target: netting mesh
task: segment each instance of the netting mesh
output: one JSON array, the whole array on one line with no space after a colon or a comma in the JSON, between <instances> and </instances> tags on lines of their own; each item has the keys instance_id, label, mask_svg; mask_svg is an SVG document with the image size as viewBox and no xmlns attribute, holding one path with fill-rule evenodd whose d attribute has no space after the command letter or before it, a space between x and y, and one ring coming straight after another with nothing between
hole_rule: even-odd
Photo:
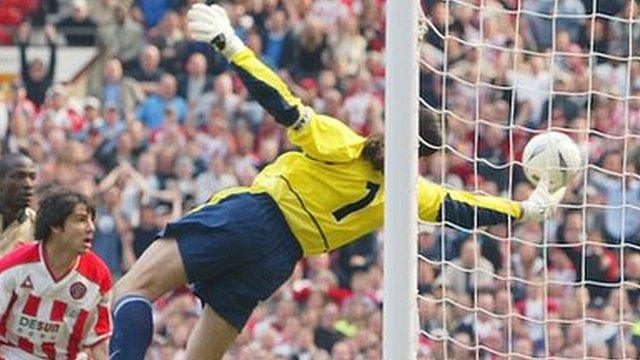
<instances>
[{"instance_id":1,"label":"netting mesh","mask_svg":"<svg viewBox=\"0 0 640 360\"><path fill-rule=\"evenodd\" d=\"M569 134L579 145L585 163L580 175L572 183L563 204L556 216L542 224L522 223L467 230L445 221L437 226L422 225L419 240L419 292L418 301L421 331L419 352L423 357L459 359L478 358L538 358L577 359L638 358L640 347L640 113L640 2L633 0L449 0L423 2L420 17L421 105L440 116L445 145L421 166L422 174L446 186L525 200L532 188L523 175L520 159L524 144L535 134L551 129Z\"/></svg>"}]
</instances>

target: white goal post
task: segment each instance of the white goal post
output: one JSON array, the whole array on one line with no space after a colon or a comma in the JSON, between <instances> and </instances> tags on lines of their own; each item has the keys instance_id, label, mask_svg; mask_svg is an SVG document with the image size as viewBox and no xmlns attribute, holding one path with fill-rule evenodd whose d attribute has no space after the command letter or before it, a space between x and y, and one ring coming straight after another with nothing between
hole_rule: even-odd
<instances>
[{"instance_id":1,"label":"white goal post","mask_svg":"<svg viewBox=\"0 0 640 360\"><path fill-rule=\"evenodd\" d=\"M416 348L418 329L417 302L417 213L416 182L417 178L418 116L419 101L418 86L418 2L409 0L388 0L387 5L386 52L385 57L386 73L385 94L385 111L386 115L385 128L385 215L383 335L383 358L390 360L412 360L416 358Z\"/></svg>"}]
</instances>

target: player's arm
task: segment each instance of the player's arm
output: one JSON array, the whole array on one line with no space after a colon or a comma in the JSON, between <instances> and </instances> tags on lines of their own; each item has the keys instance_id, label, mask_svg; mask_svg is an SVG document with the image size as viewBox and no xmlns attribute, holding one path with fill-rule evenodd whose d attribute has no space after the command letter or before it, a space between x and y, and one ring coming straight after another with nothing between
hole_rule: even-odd
<instances>
[{"instance_id":1,"label":"player's arm","mask_svg":"<svg viewBox=\"0 0 640 360\"><path fill-rule=\"evenodd\" d=\"M503 224L510 220L533 221L541 221L553 213L563 196L565 189L561 189L552 194L549 193L544 185L538 186L527 200L519 202L500 197L475 194L467 191L447 189L442 186L428 182L426 179L421 178L418 183L419 205L420 220L433 222L445 220L462 227L469 229L480 226Z\"/></svg>"},{"instance_id":2,"label":"player's arm","mask_svg":"<svg viewBox=\"0 0 640 360\"><path fill-rule=\"evenodd\" d=\"M240 38L235 34L225 10L217 5L208 6L200 3L192 6L188 12L189 26L195 39L208 43L228 59L241 78L250 93L275 120L286 127L292 126L302 119L303 107L300 99L294 96L283 81L267 66L256 57L252 50L246 47Z\"/></svg>"},{"instance_id":3,"label":"player's arm","mask_svg":"<svg viewBox=\"0 0 640 360\"><path fill-rule=\"evenodd\" d=\"M311 113L305 113L305 109L300 98L294 96L284 81L256 56L254 52L248 48L244 47L232 56L229 60L233 68L239 76L253 98L280 124L286 127L300 127L306 119L302 116L310 117Z\"/></svg>"},{"instance_id":4,"label":"player's arm","mask_svg":"<svg viewBox=\"0 0 640 360\"><path fill-rule=\"evenodd\" d=\"M351 161L359 157L366 139L357 134L342 122L329 116L316 114L311 108L304 106L299 98L293 95L284 82L249 49L245 48L234 55L230 60L234 68L253 97L282 125L287 127L287 135L292 144L298 146L309 156L318 160L336 162L346 162Z\"/></svg>"},{"instance_id":5,"label":"player's arm","mask_svg":"<svg viewBox=\"0 0 640 360\"><path fill-rule=\"evenodd\" d=\"M343 123L331 117L316 114L311 108L304 106L299 98L294 95L280 77L261 61L257 57L235 34L224 9L217 5L194 4L188 12L189 27L195 39L209 43L229 60L252 96L280 124L287 127L287 135L292 143L300 147L309 156L318 160L336 162L346 162L358 158L366 140L354 132Z\"/></svg>"},{"instance_id":6,"label":"player's arm","mask_svg":"<svg viewBox=\"0 0 640 360\"><path fill-rule=\"evenodd\" d=\"M318 160L336 162L346 162L351 161L359 157L366 139L357 134L342 122L329 116L316 114L311 108L304 106L299 98L293 95L285 83L248 48L244 48L231 57L230 61L254 99L258 101L279 123L287 128L287 135L292 144L298 146L309 156Z\"/></svg>"}]
</instances>

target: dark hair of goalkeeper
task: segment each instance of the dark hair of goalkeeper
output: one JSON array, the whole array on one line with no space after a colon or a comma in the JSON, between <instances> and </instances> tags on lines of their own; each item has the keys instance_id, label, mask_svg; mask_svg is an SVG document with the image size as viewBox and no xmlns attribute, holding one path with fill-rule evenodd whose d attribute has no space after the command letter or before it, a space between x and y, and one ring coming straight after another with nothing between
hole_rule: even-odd
<instances>
[{"instance_id":1,"label":"dark hair of goalkeeper","mask_svg":"<svg viewBox=\"0 0 640 360\"><path fill-rule=\"evenodd\" d=\"M438 118L428 111L423 109L419 114L419 131L420 141L418 151L419 157L426 157L436 152L442 145L441 128L438 121ZM375 133L368 137L361 156L371 162L376 170L384 171L384 135L380 133Z\"/></svg>"}]
</instances>

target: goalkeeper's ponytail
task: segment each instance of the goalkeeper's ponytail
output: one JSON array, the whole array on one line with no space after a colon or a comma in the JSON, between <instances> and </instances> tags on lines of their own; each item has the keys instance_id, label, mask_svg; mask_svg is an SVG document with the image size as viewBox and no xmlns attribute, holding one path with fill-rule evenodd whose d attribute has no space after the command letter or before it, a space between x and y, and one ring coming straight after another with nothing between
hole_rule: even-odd
<instances>
[{"instance_id":1,"label":"goalkeeper's ponytail","mask_svg":"<svg viewBox=\"0 0 640 360\"><path fill-rule=\"evenodd\" d=\"M363 149L361 155L364 159L369 161L372 165L375 170L383 172L384 168L384 138L383 134L379 133L374 133L368 137L366 141Z\"/></svg>"}]
</instances>

